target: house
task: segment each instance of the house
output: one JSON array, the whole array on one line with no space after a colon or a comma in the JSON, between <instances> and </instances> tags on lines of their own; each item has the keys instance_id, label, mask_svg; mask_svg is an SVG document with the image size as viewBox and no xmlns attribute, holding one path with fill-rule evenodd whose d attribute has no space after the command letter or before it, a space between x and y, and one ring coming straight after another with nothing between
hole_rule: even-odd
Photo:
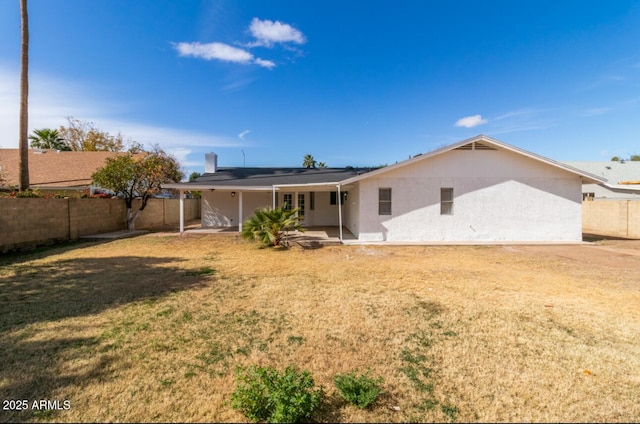
<instances>
[{"instance_id":1,"label":"house","mask_svg":"<svg viewBox=\"0 0 640 424\"><path fill-rule=\"evenodd\" d=\"M187 190L202 190L202 226L242 227L242 222L250 216L256 207L289 204L300 208L306 226L336 226L349 231L361 242L500 241L581 241L581 187L583 183L605 183L603 178L507 144L483 135L478 136L375 170L351 168L310 169L294 168L218 168L216 154L207 154L205 174L192 183L167 184L163 187L180 190L182 200Z\"/></svg>"},{"instance_id":2,"label":"house","mask_svg":"<svg viewBox=\"0 0 640 424\"><path fill-rule=\"evenodd\" d=\"M105 165L106 159L123 153L117 152L95 151L63 151L47 149L29 149L28 154L30 188L49 192L66 193L90 191L92 182L92 174ZM0 185L9 188L18 186L19 178L19 149L0 149L0 171L3 175L4 182Z\"/></svg>"},{"instance_id":3,"label":"house","mask_svg":"<svg viewBox=\"0 0 640 424\"><path fill-rule=\"evenodd\" d=\"M640 200L640 161L629 161L622 160L618 161L580 162L565 162L565 164L603 178L608 181L604 184L599 184L587 183L582 186L583 199L608 199L631 200Z\"/></svg>"}]
</instances>

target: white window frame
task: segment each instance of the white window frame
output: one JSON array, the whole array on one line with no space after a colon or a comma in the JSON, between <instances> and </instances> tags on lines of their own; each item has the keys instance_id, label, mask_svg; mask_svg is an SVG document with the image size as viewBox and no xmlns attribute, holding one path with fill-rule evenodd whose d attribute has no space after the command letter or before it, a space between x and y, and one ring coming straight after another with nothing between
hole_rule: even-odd
<instances>
[{"instance_id":1,"label":"white window frame","mask_svg":"<svg viewBox=\"0 0 640 424\"><path fill-rule=\"evenodd\" d=\"M454 189L451 187L441 187L440 192L440 215L454 215Z\"/></svg>"}]
</instances>

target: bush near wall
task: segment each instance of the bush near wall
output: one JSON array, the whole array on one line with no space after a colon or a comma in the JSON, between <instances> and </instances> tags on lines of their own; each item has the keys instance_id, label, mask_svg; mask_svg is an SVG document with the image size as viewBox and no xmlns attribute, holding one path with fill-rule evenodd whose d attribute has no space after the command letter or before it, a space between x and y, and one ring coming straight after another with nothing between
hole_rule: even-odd
<instances>
[{"instance_id":1,"label":"bush near wall","mask_svg":"<svg viewBox=\"0 0 640 424\"><path fill-rule=\"evenodd\" d=\"M43 245L69 241L88 235L122 230L126 229L126 210L123 198L51 198L0 198L0 252L5 253L11 251L28 249ZM149 203L136 222L136 229L148 229L166 226L179 226L179 199L150 199ZM185 199L185 220L200 219L200 206L199 199Z\"/></svg>"}]
</instances>

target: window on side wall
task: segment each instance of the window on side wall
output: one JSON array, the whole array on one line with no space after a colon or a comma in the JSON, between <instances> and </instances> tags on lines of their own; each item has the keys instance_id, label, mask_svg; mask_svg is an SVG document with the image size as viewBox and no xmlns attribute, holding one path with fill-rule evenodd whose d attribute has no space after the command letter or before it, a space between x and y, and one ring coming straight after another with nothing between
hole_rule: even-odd
<instances>
[{"instance_id":1,"label":"window on side wall","mask_svg":"<svg viewBox=\"0 0 640 424\"><path fill-rule=\"evenodd\" d=\"M441 188L441 215L453 215L453 188Z\"/></svg>"},{"instance_id":2,"label":"window on side wall","mask_svg":"<svg viewBox=\"0 0 640 424\"><path fill-rule=\"evenodd\" d=\"M392 215L392 193L391 188L379 188L379 215Z\"/></svg>"}]
</instances>

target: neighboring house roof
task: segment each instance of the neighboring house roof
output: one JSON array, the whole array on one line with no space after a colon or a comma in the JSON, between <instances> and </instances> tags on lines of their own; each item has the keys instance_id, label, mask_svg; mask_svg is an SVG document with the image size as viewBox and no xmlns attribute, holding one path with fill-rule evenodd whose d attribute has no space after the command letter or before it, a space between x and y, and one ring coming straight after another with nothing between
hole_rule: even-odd
<instances>
[{"instance_id":1,"label":"neighboring house roof","mask_svg":"<svg viewBox=\"0 0 640 424\"><path fill-rule=\"evenodd\" d=\"M597 162L566 162L567 165L577 168L606 179L608 181L604 185L610 188L624 190L640 190L640 161L599 161Z\"/></svg>"},{"instance_id":2,"label":"neighboring house roof","mask_svg":"<svg viewBox=\"0 0 640 424\"><path fill-rule=\"evenodd\" d=\"M29 149L28 159L29 165L29 182L31 188L56 189L71 189L78 190L85 189L91 185L93 173L105 165L105 159L124 153L117 152L89 151L60 151L45 149ZM5 186L17 186L19 181L19 149L0 149L0 167L6 181Z\"/></svg>"}]
</instances>

